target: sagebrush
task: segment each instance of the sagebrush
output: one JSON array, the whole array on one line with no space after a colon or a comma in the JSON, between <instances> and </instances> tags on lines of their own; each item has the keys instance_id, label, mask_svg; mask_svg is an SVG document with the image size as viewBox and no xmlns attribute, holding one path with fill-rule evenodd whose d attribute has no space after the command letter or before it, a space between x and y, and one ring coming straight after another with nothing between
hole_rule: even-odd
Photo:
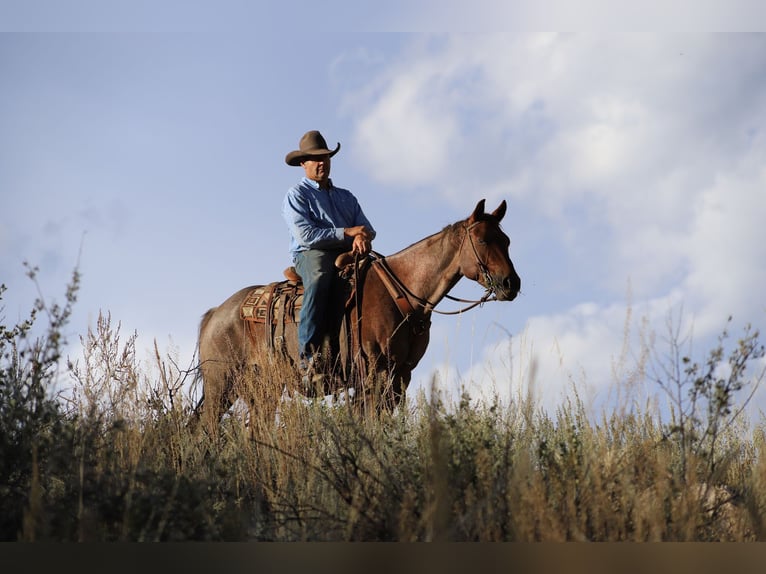
<instances>
[{"instance_id":1,"label":"sagebrush","mask_svg":"<svg viewBox=\"0 0 766 574\"><path fill-rule=\"evenodd\" d=\"M153 362L145 366L136 358L135 333L125 337L107 313L81 339L82 356L63 361L63 329L75 304L80 275L75 271L61 307L38 300L26 321L11 325L0 322L0 539L7 540L100 541L670 541L763 541L766 504L766 463L763 426L745 421L740 407L763 375L746 369L764 355L758 332L749 329L730 352L726 350L727 331L700 365L679 351L654 372L655 381L667 391L673 414L668 422L652 411L624 410L594 418L576 398L549 415L529 401L475 403L466 394L455 406L441 401L436 387L429 400L410 396L408 409L378 416L362 416L353 409L294 401L281 403L278 420L244 420L236 412L224 418L216 438L192 423L194 406L187 384L194 374L155 347ZM257 389L278 384L288 374L276 372L243 382L243 388ZM66 398L55 394L63 378L69 383ZM43 334L32 338L32 327L43 321Z\"/></svg>"}]
</instances>

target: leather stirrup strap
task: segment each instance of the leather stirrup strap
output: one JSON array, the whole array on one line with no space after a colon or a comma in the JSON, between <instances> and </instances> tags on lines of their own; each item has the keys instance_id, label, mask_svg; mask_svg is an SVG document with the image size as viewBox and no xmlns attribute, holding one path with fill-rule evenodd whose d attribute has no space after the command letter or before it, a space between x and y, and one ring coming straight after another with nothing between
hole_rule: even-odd
<instances>
[{"instance_id":1,"label":"leather stirrup strap","mask_svg":"<svg viewBox=\"0 0 766 574\"><path fill-rule=\"evenodd\" d=\"M414 313L415 309L401 289L395 283L392 279L387 268L380 260L375 260L372 265L397 306L404 317L406 317Z\"/></svg>"}]
</instances>

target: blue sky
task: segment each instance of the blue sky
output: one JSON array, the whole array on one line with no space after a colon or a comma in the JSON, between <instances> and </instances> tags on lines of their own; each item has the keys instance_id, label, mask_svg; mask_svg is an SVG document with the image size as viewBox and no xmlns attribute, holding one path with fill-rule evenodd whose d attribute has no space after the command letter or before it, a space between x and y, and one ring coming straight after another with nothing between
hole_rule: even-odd
<instances>
[{"instance_id":1,"label":"blue sky","mask_svg":"<svg viewBox=\"0 0 766 574\"><path fill-rule=\"evenodd\" d=\"M634 381L641 337L655 339L660 354L669 315L692 332L695 352L707 351L732 314L734 337L744 323L766 326L766 244L762 240L766 204L766 35L687 33L437 33L339 32L311 35L265 26L258 34L242 31L1 34L0 44L0 281L8 286L3 313L9 320L24 317L36 293L24 273L23 260L40 267L40 283L46 298L59 299L78 259L83 283L70 330L71 354L77 357L77 339L102 311L121 323L123 333L138 332L140 355L148 360L153 341L177 354L182 365L191 360L200 315L242 287L277 280L288 263L288 234L279 214L282 196L302 173L283 162L306 129L320 129L331 145L342 142L331 173L337 185L354 190L379 233L374 250L388 255L468 215L482 197L491 210L504 198L510 204L504 224L524 290L516 302L491 303L458 317L435 316L431 344L410 389L423 388L437 371L444 387L505 396L525 393L531 376L535 397L551 410L573 390L594 406L630 393L642 402L659 393L647 378L637 387L615 386L616 381ZM452 294L475 299L482 289L464 279ZM38 29L57 29L54 20ZM103 19L92 24L112 30Z\"/></svg>"}]
</instances>

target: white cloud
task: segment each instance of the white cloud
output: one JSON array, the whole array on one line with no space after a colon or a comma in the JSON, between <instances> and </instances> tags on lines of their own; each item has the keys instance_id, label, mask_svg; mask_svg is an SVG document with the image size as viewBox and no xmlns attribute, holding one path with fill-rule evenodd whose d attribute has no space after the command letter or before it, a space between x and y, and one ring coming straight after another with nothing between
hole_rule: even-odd
<instances>
[{"instance_id":1,"label":"white cloud","mask_svg":"<svg viewBox=\"0 0 766 574\"><path fill-rule=\"evenodd\" d=\"M558 251L528 257L528 265L555 267L578 276L561 277L587 289L567 308L530 318L523 337L498 342L488 347L471 372L460 379L473 388L519 387L534 362L542 400L551 405L566 393L574 380L600 396L615 379L611 362L622 354L626 307L621 294L627 279L637 300L631 304L633 315L647 321L649 330L660 331L670 309L682 305L700 341L718 333L731 313L741 323L766 324L766 246L759 231L766 216L766 140L765 77L762 73L766 43L765 35L642 35L624 36L530 35L460 35L420 44L387 69L387 81L363 96L369 109L356 126L358 140L379 143L365 158L365 167L378 178L406 188L427 185L455 204L510 196L514 216L545 227L558 242Z\"/></svg>"},{"instance_id":2,"label":"white cloud","mask_svg":"<svg viewBox=\"0 0 766 574\"><path fill-rule=\"evenodd\" d=\"M766 141L762 138L740 164L730 171L720 175L704 193L695 207L695 217L687 245L690 270L684 285L686 292L697 300L703 311L704 324L717 323L726 312L739 318L752 320L756 324L763 324L766 313L766 300L763 293L766 286L766 244L762 239L763 223L766 218Z\"/></svg>"},{"instance_id":3,"label":"white cloud","mask_svg":"<svg viewBox=\"0 0 766 574\"><path fill-rule=\"evenodd\" d=\"M362 175L358 192L372 179L385 184L376 220L397 222L380 233L383 242L425 214L405 212L414 190L441 225L467 213L483 197L491 207L508 198L509 214L504 223L513 240L512 255L523 280L523 296L502 308L477 310L470 352L454 342L441 378L448 384L465 380L482 387L495 379L502 389L517 390L535 364L540 398L553 405L575 380L597 396L614 380L611 361L621 355L626 309L624 286L630 280L634 322L645 316L658 331L669 309L681 304L695 323L696 337L718 332L728 314L763 326L766 309L766 254L760 231L765 218L765 35L676 35L469 34L452 36L410 36L410 46L391 39L360 40L329 66L333 90L317 81L328 102L301 112L283 72L307 51L298 43L289 58L252 62L259 50L220 51L220 45L174 43L166 54L164 37L147 46L127 37L108 51L86 39L40 41L42 52L8 60L16 88L5 96L11 113L3 172L5 188L19 190L0 226L0 250L12 295L28 286L13 257L28 256L36 264L48 248L62 259L63 280L49 283L58 294L77 256L85 223L83 307L112 309L116 318L129 318L148 340L173 333L188 351L201 313L241 285L275 277L287 261L279 217L258 217L259 229L253 230L254 214L276 214L284 180L276 168L285 150L275 154L272 145L284 135L284 118L339 113L357 130L345 150ZM245 266L241 247L263 237L276 241ZM493 320L515 334L510 343L499 331L485 337L481 323ZM445 334L434 331L428 358L436 358ZM43 221L55 221L57 234L43 238ZM60 87L76 106L61 108ZM388 193L398 187L404 193L393 203ZM349 42L332 39L334 54ZM264 93L263 85L283 86Z\"/></svg>"},{"instance_id":4,"label":"white cloud","mask_svg":"<svg viewBox=\"0 0 766 574\"><path fill-rule=\"evenodd\" d=\"M601 396L614 383L612 369L619 361L623 345L627 309L622 305L601 307L593 303L582 303L562 314L530 318L523 334L510 341L500 342L485 351L483 359L466 378L475 393L486 396L487 391L497 392L505 399L532 394L537 403L551 411L575 388L583 400L589 401Z\"/></svg>"},{"instance_id":5,"label":"white cloud","mask_svg":"<svg viewBox=\"0 0 766 574\"><path fill-rule=\"evenodd\" d=\"M380 181L398 183L404 181L410 184L426 183L438 177L445 169L450 143L455 141L457 135L449 116L444 116L431 106L426 95L420 93L419 86L404 79L396 82L390 87L386 98L365 118L361 121L354 145L355 149L364 150L364 156ZM401 122L406 118L406 134L401 131Z\"/></svg>"},{"instance_id":6,"label":"white cloud","mask_svg":"<svg viewBox=\"0 0 766 574\"><path fill-rule=\"evenodd\" d=\"M454 1L428 1L409 6L405 18L396 13L387 15L387 19L396 24L395 28L424 31L452 30L459 31L499 32L541 30L565 30L622 32L640 30L703 31L724 31L731 32L752 30L752 22L760 22L766 14L763 5L756 0L675 0L658 2L653 0L636 1L586 0L575 3L565 0L538 0L534 2L515 0L485 0L469 3Z\"/></svg>"},{"instance_id":7,"label":"white cloud","mask_svg":"<svg viewBox=\"0 0 766 574\"><path fill-rule=\"evenodd\" d=\"M557 314L530 317L521 333L515 336L498 340L484 347L469 369L462 373L449 363L438 365L435 369L440 387L456 398L461 390L478 400L491 400L496 397L505 402L532 397L536 404L551 413L568 398L574 398L575 393L594 414L598 415L602 406L632 408L633 401L641 405L657 395L658 389L651 387L645 373L651 362L667 353L668 326L676 329L680 339L695 339L699 332L696 319L685 312L682 293L674 290L665 297L636 303L630 301L606 305L589 302L576 305ZM425 378L414 383L416 388L427 387ZM708 349L690 349L696 358ZM725 327L725 318L714 327L718 329Z\"/></svg>"}]
</instances>

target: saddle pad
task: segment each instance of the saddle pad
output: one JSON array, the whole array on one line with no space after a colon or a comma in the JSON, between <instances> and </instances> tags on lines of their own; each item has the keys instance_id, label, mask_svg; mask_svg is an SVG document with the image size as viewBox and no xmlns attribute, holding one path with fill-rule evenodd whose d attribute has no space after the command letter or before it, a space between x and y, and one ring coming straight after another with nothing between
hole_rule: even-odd
<instances>
[{"instance_id":1,"label":"saddle pad","mask_svg":"<svg viewBox=\"0 0 766 574\"><path fill-rule=\"evenodd\" d=\"M240 316L242 320L260 323L298 323L303 296L303 286L287 281L283 281L253 288L247 295L240 309Z\"/></svg>"}]
</instances>

